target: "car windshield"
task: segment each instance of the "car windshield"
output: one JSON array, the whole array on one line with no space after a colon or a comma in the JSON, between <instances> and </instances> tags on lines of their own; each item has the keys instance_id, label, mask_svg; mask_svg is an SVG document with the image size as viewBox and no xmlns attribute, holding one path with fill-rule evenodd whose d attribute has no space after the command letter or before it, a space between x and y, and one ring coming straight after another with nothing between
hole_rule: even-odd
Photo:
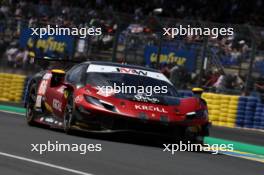
<instances>
[{"instance_id":1,"label":"car windshield","mask_svg":"<svg viewBox=\"0 0 264 175\"><path fill-rule=\"evenodd\" d=\"M89 72L86 79L86 83L92 86L97 87L111 87L116 90L116 87L120 87L124 89L126 89L125 94L138 94L138 92L139 91L143 93L141 94L146 94L151 96L155 95L156 96L163 95L168 96L172 96L176 97L178 96L176 88L169 83L165 81L149 77L130 74L114 73L107 73ZM135 89L139 90L137 92L133 91ZM120 92L117 92L124 94L124 91ZM128 91L129 88L131 91ZM143 92L141 91L146 90ZM157 93L160 92L161 94Z\"/></svg>"}]
</instances>

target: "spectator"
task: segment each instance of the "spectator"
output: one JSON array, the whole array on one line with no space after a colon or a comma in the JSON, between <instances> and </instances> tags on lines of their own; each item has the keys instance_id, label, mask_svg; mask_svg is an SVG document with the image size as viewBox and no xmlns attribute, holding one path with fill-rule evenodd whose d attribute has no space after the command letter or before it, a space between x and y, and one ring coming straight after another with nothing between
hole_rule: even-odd
<instances>
[{"instance_id":1,"label":"spectator","mask_svg":"<svg viewBox=\"0 0 264 175\"><path fill-rule=\"evenodd\" d=\"M163 73L168 79L170 76L170 70L167 63L166 62L162 62L161 64L160 62L160 72Z\"/></svg>"},{"instance_id":2,"label":"spectator","mask_svg":"<svg viewBox=\"0 0 264 175\"><path fill-rule=\"evenodd\" d=\"M16 46L12 45L11 46L6 52L8 66L12 66L13 67L15 63L16 54L18 53L18 48Z\"/></svg>"},{"instance_id":3,"label":"spectator","mask_svg":"<svg viewBox=\"0 0 264 175\"><path fill-rule=\"evenodd\" d=\"M191 76L185 68L184 66L176 65L170 70L170 79L174 86L178 89L186 89L188 85L191 81Z\"/></svg>"},{"instance_id":4,"label":"spectator","mask_svg":"<svg viewBox=\"0 0 264 175\"><path fill-rule=\"evenodd\" d=\"M220 75L217 80L214 84L213 86L216 90L216 92L220 92L224 90L225 89L224 78L225 80L225 75L224 74L220 74Z\"/></svg>"},{"instance_id":5,"label":"spectator","mask_svg":"<svg viewBox=\"0 0 264 175\"><path fill-rule=\"evenodd\" d=\"M24 59L25 59L26 56L27 58L26 52L23 50L25 49L19 48L18 51L15 56L14 68L21 67L22 67Z\"/></svg>"},{"instance_id":6,"label":"spectator","mask_svg":"<svg viewBox=\"0 0 264 175\"><path fill-rule=\"evenodd\" d=\"M209 71L206 75L206 78L207 80L204 85L206 87L212 87L217 81L220 76L220 74L218 70L214 70L213 72Z\"/></svg>"},{"instance_id":7,"label":"spectator","mask_svg":"<svg viewBox=\"0 0 264 175\"><path fill-rule=\"evenodd\" d=\"M179 69L180 69L178 65L175 65L170 71L170 80L177 89L180 85L179 73Z\"/></svg>"}]
</instances>

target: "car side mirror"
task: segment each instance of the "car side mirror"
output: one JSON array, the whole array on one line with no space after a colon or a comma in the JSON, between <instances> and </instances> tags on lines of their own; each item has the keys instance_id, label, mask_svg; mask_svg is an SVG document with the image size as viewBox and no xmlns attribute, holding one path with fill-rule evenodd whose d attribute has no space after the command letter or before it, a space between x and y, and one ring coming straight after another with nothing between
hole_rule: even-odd
<instances>
[{"instance_id":1,"label":"car side mirror","mask_svg":"<svg viewBox=\"0 0 264 175\"><path fill-rule=\"evenodd\" d=\"M193 94L197 97L201 98L202 94L202 93L205 91L201 88L196 87L192 89Z\"/></svg>"},{"instance_id":2,"label":"car side mirror","mask_svg":"<svg viewBox=\"0 0 264 175\"><path fill-rule=\"evenodd\" d=\"M51 82L50 86L53 87L59 86L64 80L65 75L65 71L60 69L54 69L51 71L52 75Z\"/></svg>"}]
</instances>

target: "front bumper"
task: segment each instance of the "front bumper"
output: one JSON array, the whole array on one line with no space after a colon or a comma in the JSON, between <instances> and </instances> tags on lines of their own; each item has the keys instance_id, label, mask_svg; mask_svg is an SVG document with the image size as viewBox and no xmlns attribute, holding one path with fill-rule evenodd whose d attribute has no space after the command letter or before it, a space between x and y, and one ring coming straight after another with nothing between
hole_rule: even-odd
<instances>
[{"instance_id":1,"label":"front bumper","mask_svg":"<svg viewBox=\"0 0 264 175\"><path fill-rule=\"evenodd\" d=\"M126 131L138 132L149 133L167 135L175 135L175 133L179 135L184 135L187 130L191 130L199 135L204 136L209 135L208 128L210 123L205 119L189 119L181 121L177 121L173 122L164 120L156 121L158 120L150 120L144 117L132 117L116 113L103 111L98 110L94 109L87 110L82 107L78 107L75 111L75 115L79 124L83 129L96 130Z\"/></svg>"}]
</instances>

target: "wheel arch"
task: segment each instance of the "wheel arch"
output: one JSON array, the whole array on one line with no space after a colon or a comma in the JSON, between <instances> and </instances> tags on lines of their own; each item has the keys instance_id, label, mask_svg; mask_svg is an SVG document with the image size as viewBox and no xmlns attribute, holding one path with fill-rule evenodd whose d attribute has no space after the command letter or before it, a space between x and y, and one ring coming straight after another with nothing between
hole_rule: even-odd
<instances>
[{"instance_id":1,"label":"wheel arch","mask_svg":"<svg viewBox=\"0 0 264 175\"><path fill-rule=\"evenodd\" d=\"M31 77L29 77L25 90L24 101L24 107L28 106L27 105L28 100L29 96L29 92L30 88L33 84L37 84L37 87L39 83L44 75L47 71L42 71L38 73Z\"/></svg>"}]
</instances>

